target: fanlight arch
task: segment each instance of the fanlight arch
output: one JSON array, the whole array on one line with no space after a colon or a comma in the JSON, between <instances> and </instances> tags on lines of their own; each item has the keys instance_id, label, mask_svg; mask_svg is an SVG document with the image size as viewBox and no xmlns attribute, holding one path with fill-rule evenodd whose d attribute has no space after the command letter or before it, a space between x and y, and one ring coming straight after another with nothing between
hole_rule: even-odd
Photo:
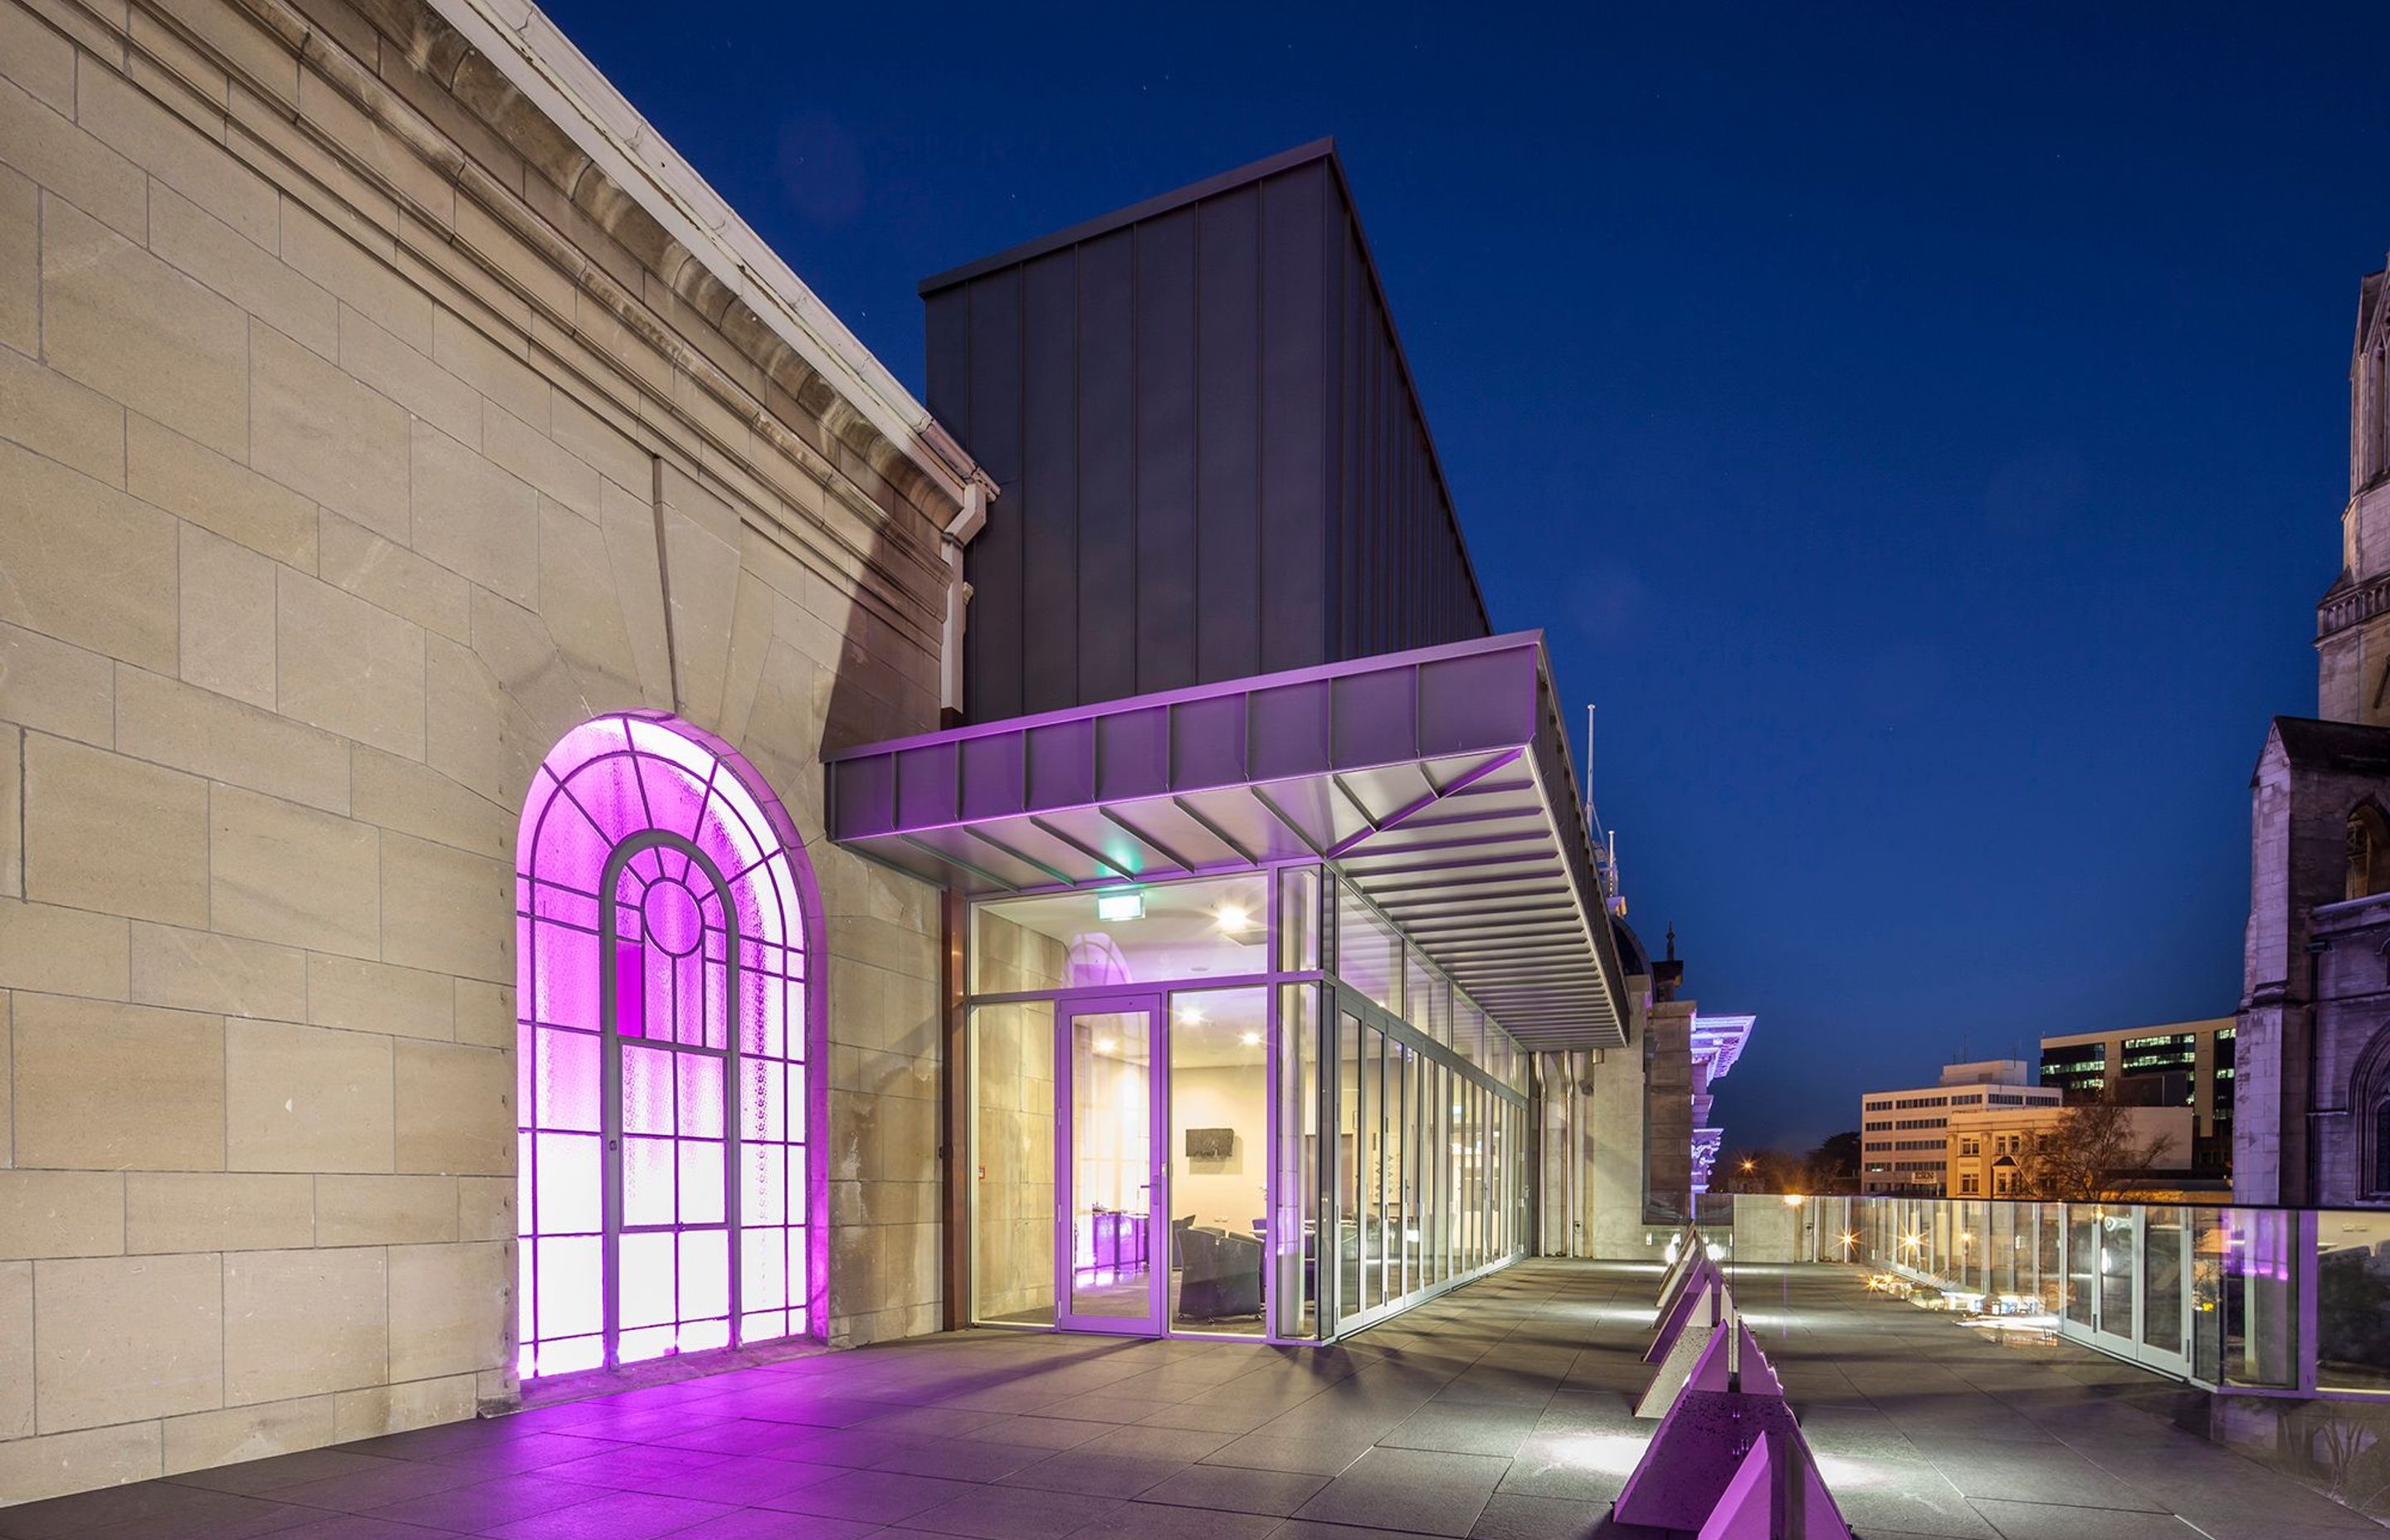
<instances>
[{"instance_id":1,"label":"fanlight arch","mask_svg":"<svg viewBox=\"0 0 2390 1540\"><path fill-rule=\"evenodd\" d=\"M517 866L520 1230L519 1372L530 1379L816 1331L825 1276L819 1170L810 1132L821 1126L819 998L808 980L818 907L810 871L784 808L732 748L663 712L634 712L599 716L566 733L537 769L519 825Z\"/></svg>"}]
</instances>

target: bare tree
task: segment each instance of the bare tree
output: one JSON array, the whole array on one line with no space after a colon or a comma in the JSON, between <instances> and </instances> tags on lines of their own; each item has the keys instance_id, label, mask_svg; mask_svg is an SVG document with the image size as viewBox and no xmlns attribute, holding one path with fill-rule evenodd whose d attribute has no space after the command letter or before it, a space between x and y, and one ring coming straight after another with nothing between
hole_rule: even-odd
<instances>
[{"instance_id":1,"label":"bare tree","mask_svg":"<svg viewBox=\"0 0 2390 1540\"><path fill-rule=\"evenodd\" d=\"M2107 1097L2100 1100L2066 1107L2049 1126L2029 1136L2020 1165L2018 1198L2076 1201L2112 1201L2127 1198L2167 1155L2174 1142L2171 1135L2159 1134L2145 1142L2137 1140L2132 1110Z\"/></svg>"}]
</instances>

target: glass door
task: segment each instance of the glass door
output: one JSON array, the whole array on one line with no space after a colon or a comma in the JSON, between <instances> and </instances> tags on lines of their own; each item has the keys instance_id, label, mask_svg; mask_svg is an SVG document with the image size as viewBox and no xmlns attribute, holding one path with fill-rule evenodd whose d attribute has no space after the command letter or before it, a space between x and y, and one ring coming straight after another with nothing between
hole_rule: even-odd
<instances>
[{"instance_id":1,"label":"glass door","mask_svg":"<svg viewBox=\"0 0 2390 1540\"><path fill-rule=\"evenodd\" d=\"M1058 1012L1056 1061L1063 1081L1056 1089L1066 1123L1057 1145L1058 1325L1064 1328L1157 1336L1163 1331L1168 1236L1158 1221L1163 1145L1156 1076L1159 1000L1150 995L1073 1002Z\"/></svg>"},{"instance_id":2,"label":"glass door","mask_svg":"<svg viewBox=\"0 0 2390 1540\"><path fill-rule=\"evenodd\" d=\"M2174 1205L2141 1209L2139 1361L2188 1376L2190 1369L2186 1328L2187 1277L2190 1270L2189 1228L2184 1209Z\"/></svg>"}]
</instances>

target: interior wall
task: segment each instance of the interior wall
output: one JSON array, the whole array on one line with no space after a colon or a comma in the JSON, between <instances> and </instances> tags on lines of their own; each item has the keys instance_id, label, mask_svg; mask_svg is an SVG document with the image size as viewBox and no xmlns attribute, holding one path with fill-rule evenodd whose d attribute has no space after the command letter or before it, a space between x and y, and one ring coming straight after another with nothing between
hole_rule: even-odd
<instances>
[{"instance_id":1,"label":"interior wall","mask_svg":"<svg viewBox=\"0 0 2390 1540\"><path fill-rule=\"evenodd\" d=\"M1198 1226L1219 1226L1237 1232L1257 1231L1266 1210L1266 1072L1263 1064L1250 1066L1174 1070L1171 1078L1171 1139L1167 1158L1172 1167L1170 1218L1193 1217ZM1236 1133L1231 1153L1222 1160L1197 1160L1187 1155L1186 1134L1195 1128L1230 1128Z\"/></svg>"}]
</instances>

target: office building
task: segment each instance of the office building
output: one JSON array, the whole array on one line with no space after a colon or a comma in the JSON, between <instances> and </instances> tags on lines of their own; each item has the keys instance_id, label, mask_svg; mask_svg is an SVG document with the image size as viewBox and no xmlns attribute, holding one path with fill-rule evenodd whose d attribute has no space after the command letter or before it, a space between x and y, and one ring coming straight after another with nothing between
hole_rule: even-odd
<instances>
[{"instance_id":1,"label":"office building","mask_svg":"<svg viewBox=\"0 0 2390 1540\"><path fill-rule=\"evenodd\" d=\"M2236 1020L2230 1017L2151 1026L2047 1036L2041 1040L2039 1084L2061 1088L2069 1102L2112 1097L2132 1107L2189 1107L2194 1115L2189 1164L2203 1174L2222 1174L2229 1170L2236 1075Z\"/></svg>"},{"instance_id":2,"label":"office building","mask_svg":"<svg viewBox=\"0 0 2390 1540\"><path fill-rule=\"evenodd\" d=\"M1975 1111L2058 1107L2063 1098L2058 1088L2031 1085L2029 1066L2021 1059L2001 1059L1952 1064L1945 1068L1936 1085L1913 1089L1865 1093L1862 1099L1860 1192L1864 1195L1941 1197L1951 1174L1951 1118Z\"/></svg>"}]
</instances>

